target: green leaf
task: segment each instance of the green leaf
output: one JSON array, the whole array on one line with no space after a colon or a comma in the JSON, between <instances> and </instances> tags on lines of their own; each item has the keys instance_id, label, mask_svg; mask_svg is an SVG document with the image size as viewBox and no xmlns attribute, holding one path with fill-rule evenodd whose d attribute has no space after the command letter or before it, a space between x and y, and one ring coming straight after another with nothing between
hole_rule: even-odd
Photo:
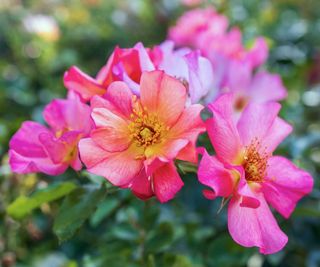
<instances>
[{"instance_id":1,"label":"green leaf","mask_svg":"<svg viewBox=\"0 0 320 267\"><path fill-rule=\"evenodd\" d=\"M23 218L30 213L35 209L39 207L44 203L47 203L55 200L67 195L77 188L76 184L69 182L62 183L57 183L49 185L47 188L39 190L35 192L31 195L29 197L25 196L20 196L12 203L7 207L7 213L13 218L18 220Z\"/></svg>"},{"instance_id":2,"label":"green leaf","mask_svg":"<svg viewBox=\"0 0 320 267\"><path fill-rule=\"evenodd\" d=\"M139 234L138 230L133 227L132 225L125 223L118 223L118 224L113 226L110 230L110 235L113 236L118 239L122 240L131 241L138 240L139 238Z\"/></svg>"},{"instance_id":3,"label":"green leaf","mask_svg":"<svg viewBox=\"0 0 320 267\"><path fill-rule=\"evenodd\" d=\"M250 249L242 247L234 242L227 232L217 237L209 244L208 249L208 266L228 266L233 267L245 265L249 258L253 253L255 249ZM228 253L224 252L228 251Z\"/></svg>"},{"instance_id":4,"label":"green leaf","mask_svg":"<svg viewBox=\"0 0 320 267\"><path fill-rule=\"evenodd\" d=\"M197 165L194 164L189 162L177 160L176 163L176 164L178 168L181 172L183 174L185 174L189 172L193 173L197 173Z\"/></svg>"},{"instance_id":5,"label":"green leaf","mask_svg":"<svg viewBox=\"0 0 320 267\"><path fill-rule=\"evenodd\" d=\"M293 218L302 217L319 218L320 216L320 212L319 210L315 208L303 207L297 207L293 213L292 216Z\"/></svg>"},{"instance_id":6,"label":"green leaf","mask_svg":"<svg viewBox=\"0 0 320 267\"><path fill-rule=\"evenodd\" d=\"M64 201L54 222L53 231L57 236L60 242L62 242L72 237L90 215L95 211L97 206L106 194L106 191L104 187L98 189L95 187L82 187L84 188L79 188L65 198Z\"/></svg>"},{"instance_id":7,"label":"green leaf","mask_svg":"<svg viewBox=\"0 0 320 267\"><path fill-rule=\"evenodd\" d=\"M152 234L151 234L146 243L146 248L147 252L160 252L173 242L174 237L174 233L173 229L172 224L171 224L167 222L163 222L158 226Z\"/></svg>"},{"instance_id":8,"label":"green leaf","mask_svg":"<svg viewBox=\"0 0 320 267\"><path fill-rule=\"evenodd\" d=\"M115 199L109 198L99 204L97 209L93 215L90 219L90 225L94 227L98 226L103 220L104 219L110 215L113 210L117 207L119 203L120 202Z\"/></svg>"}]
</instances>

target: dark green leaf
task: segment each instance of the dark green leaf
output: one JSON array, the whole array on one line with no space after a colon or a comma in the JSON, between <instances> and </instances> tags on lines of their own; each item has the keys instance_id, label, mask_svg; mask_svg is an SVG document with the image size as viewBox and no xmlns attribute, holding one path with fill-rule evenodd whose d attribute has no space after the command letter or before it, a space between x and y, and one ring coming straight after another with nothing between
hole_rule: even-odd
<instances>
[{"instance_id":1,"label":"dark green leaf","mask_svg":"<svg viewBox=\"0 0 320 267\"><path fill-rule=\"evenodd\" d=\"M109 198L99 204L96 211L95 212L91 217L90 220L90 225L94 227L95 227L100 224L102 220L108 216L117 206L119 202L115 199Z\"/></svg>"},{"instance_id":2,"label":"dark green leaf","mask_svg":"<svg viewBox=\"0 0 320 267\"><path fill-rule=\"evenodd\" d=\"M214 239L209 246L208 250L208 266L241 266L245 264L250 256L253 252L253 249L244 248L234 242L229 235L228 233L221 235ZM229 252L228 254L224 253L227 251Z\"/></svg>"},{"instance_id":3,"label":"dark green leaf","mask_svg":"<svg viewBox=\"0 0 320 267\"><path fill-rule=\"evenodd\" d=\"M99 189L91 187L82 187L84 188L79 188L67 197L65 199L54 222L53 229L58 238L60 242L64 241L72 237L74 233L78 230L85 221L95 210L97 206L104 196L106 191L103 187Z\"/></svg>"},{"instance_id":4,"label":"dark green leaf","mask_svg":"<svg viewBox=\"0 0 320 267\"><path fill-rule=\"evenodd\" d=\"M131 225L127 223L121 223L116 225L110 229L110 234L118 239L123 240L131 241L138 240L139 238L139 233L137 229L136 229Z\"/></svg>"},{"instance_id":5,"label":"dark green leaf","mask_svg":"<svg viewBox=\"0 0 320 267\"><path fill-rule=\"evenodd\" d=\"M173 229L172 224L171 224L167 222L163 222L158 226L152 234L151 234L146 243L146 250L149 252L157 252L161 251L171 244L174 238L174 233Z\"/></svg>"},{"instance_id":6,"label":"dark green leaf","mask_svg":"<svg viewBox=\"0 0 320 267\"><path fill-rule=\"evenodd\" d=\"M60 198L70 193L78 187L75 184L70 182L66 182L60 183L53 184L44 189L36 191L30 197L24 196L20 196L12 203L7 207L7 213L15 219L22 219L27 215L31 213L31 211L39 207L44 203L50 202Z\"/></svg>"},{"instance_id":7,"label":"dark green leaf","mask_svg":"<svg viewBox=\"0 0 320 267\"><path fill-rule=\"evenodd\" d=\"M297 217L306 217L319 218L320 216L320 211L318 209L306 207L297 207L294 212L293 211L292 217L296 218Z\"/></svg>"}]
</instances>

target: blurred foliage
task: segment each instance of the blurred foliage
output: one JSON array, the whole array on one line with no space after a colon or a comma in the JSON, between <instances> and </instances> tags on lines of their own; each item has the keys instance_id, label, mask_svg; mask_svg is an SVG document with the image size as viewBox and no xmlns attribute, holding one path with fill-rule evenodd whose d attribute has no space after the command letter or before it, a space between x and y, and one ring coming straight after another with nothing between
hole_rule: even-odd
<instances>
[{"instance_id":1,"label":"blurred foliage","mask_svg":"<svg viewBox=\"0 0 320 267\"><path fill-rule=\"evenodd\" d=\"M100 178L88 174L84 171L80 174L70 171L58 177L49 177L42 175L15 175L10 172L7 161L8 140L24 120L42 121L41 113L43 106L55 97L64 97L66 93L62 81L63 73L70 65L77 65L91 75L95 75L117 44L122 47L133 46L138 40L149 46L165 40L167 29L185 9L177 0L82 0L0 0L0 155L2 163L0 170L0 257L2 266L37 267L107 267L163 266L184 267L247 266L251 267L268 266L306 266L311 267L320 266L320 188L319 184L320 162L320 6L319 0L210 0L208 4L214 4L218 10L230 18L232 25L237 25L243 30L245 43L249 46L254 36L263 35L267 37L271 48L267 69L281 74L289 91L289 97L283 104L282 116L295 126L295 131L280 147L277 152L291 158L295 163L311 172L315 179L315 188L311 195L302 200L289 220L278 218L281 227L289 235L289 242L285 249L276 255L262 256L254 249L242 248L232 241L226 228L226 208L217 214L220 203L205 200L201 194L202 186L197 183L195 173L184 175L185 186L176 199L162 206L153 199L145 202L136 199L126 190L115 190ZM187 166L181 166L182 173ZM61 198L72 191L65 199Z\"/></svg>"}]
</instances>

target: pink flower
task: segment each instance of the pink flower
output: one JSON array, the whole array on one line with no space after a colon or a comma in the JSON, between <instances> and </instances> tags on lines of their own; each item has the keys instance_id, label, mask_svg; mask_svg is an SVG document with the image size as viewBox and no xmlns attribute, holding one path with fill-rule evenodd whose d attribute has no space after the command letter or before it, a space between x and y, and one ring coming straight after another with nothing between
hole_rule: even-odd
<instances>
[{"instance_id":1,"label":"pink flower","mask_svg":"<svg viewBox=\"0 0 320 267\"><path fill-rule=\"evenodd\" d=\"M208 95L209 91L214 91L210 94L218 93L213 90L214 86L214 82L213 71L210 61L206 58L201 56L199 51L193 51L187 48L181 48L174 51L174 43L171 41L166 41L159 46L162 56L160 61L159 61L157 69L165 71L165 73L174 77L175 77L184 83L187 88L188 93L190 97L190 102L194 104L199 102L203 98Z\"/></svg>"},{"instance_id":2,"label":"pink flower","mask_svg":"<svg viewBox=\"0 0 320 267\"><path fill-rule=\"evenodd\" d=\"M70 96L68 100L60 99L54 100L46 106L43 115L50 128L48 128L36 122L28 121L24 122L21 127L12 138L9 145L9 161L12 171L18 173L23 173L42 172L51 175L57 175L62 173L70 166L76 170L80 170L82 166L78 154L78 143L81 138L87 136L91 130L92 124L90 116L90 107L82 103L76 96Z\"/></svg>"},{"instance_id":3,"label":"pink flower","mask_svg":"<svg viewBox=\"0 0 320 267\"><path fill-rule=\"evenodd\" d=\"M226 17L219 14L211 7L204 9L194 9L185 13L178 19L177 24L169 29L169 39L174 41L178 46L190 46L196 48L200 48L198 42L202 37L202 35L210 33L210 35L217 36L224 34L228 26L228 21Z\"/></svg>"},{"instance_id":4,"label":"pink flower","mask_svg":"<svg viewBox=\"0 0 320 267\"><path fill-rule=\"evenodd\" d=\"M154 70L152 64L148 56L142 48L140 44L138 44L133 48L123 49L116 47L113 53L108 60L106 65L100 70L96 78L92 78L73 65L69 70L65 72L64 79L64 84L67 89L76 92L86 101L90 100L95 95L104 95L108 86L114 81L127 81L139 84L142 71L149 70Z\"/></svg>"},{"instance_id":5,"label":"pink flower","mask_svg":"<svg viewBox=\"0 0 320 267\"><path fill-rule=\"evenodd\" d=\"M92 114L96 127L91 133L89 138L81 139L79 146L81 158L89 172L106 177L112 184L125 188L130 188L140 199L145 199L155 195L161 202L165 202L173 198L180 189L183 183L176 170L173 160L176 159L197 162L197 156L195 148L195 144L198 134L204 130L203 123L199 115L203 107L199 105L192 105L186 108L185 104L187 96L185 87L177 80L160 71L142 73L140 85L140 98L134 95L124 82L115 82L110 85L105 98L95 97L91 100Z\"/></svg>"},{"instance_id":6,"label":"pink flower","mask_svg":"<svg viewBox=\"0 0 320 267\"><path fill-rule=\"evenodd\" d=\"M256 68L264 63L268 56L268 47L264 39L260 37L256 39L252 47L248 50L243 47L240 29L234 28L226 34L220 36L210 35L210 33L204 34L199 40L199 48L205 57L209 59L212 65L213 73L216 83L217 90L221 92L225 88L230 88L230 79L236 78L240 79L242 74L248 75L241 79L250 79ZM211 102L213 99L208 98ZM247 84L251 82L248 80Z\"/></svg>"},{"instance_id":7,"label":"pink flower","mask_svg":"<svg viewBox=\"0 0 320 267\"><path fill-rule=\"evenodd\" d=\"M201 50L204 55L210 59L213 63L221 57L225 60L229 61L236 60L245 60L249 62L251 67L255 68L259 66L264 63L268 56L268 47L266 42L264 38L260 37L256 38L252 46L248 50L243 46L242 39L242 33L238 28L234 27L230 31L220 35L214 35L209 32L204 33L198 37L197 48Z\"/></svg>"},{"instance_id":8,"label":"pink flower","mask_svg":"<svg viewBox=\"0 0 320 267\"><path fill-rule=\"evenodd\" d=\"M165 71L165 73L181 80L187 88L191 103L197 103L202 98L207 95L209 90L213 85L213 76L211 64L208 59L201 56L199 51L193 51L188 48L174 50L174 44L170 41L166 41L160 45L156 46L151 49L144 47L142 43L137 43L133 48L121 49L117 47L105 66L99 72L96 79L90 77L74 66L69 69L65 74L64 79L64 83L67 89L77 92L85 101L90 100L93 96L98 95L102 96L106 93L107 89L111 82L116 81L124 81L135 95L140 95L140 81L142 72L146 71L161 70Z\"/></svg>"},{"instance_id":9,"label":"pink flower","mask_svg":"<svg viewBox=\"0 0 320 267\"><path fill-rule=\"evenodd\" d=\"M211 62L211 67L207 69L206 77L211 70L212 72L210 78L206 81L208 86L204 86L200 89L210 89L202 90L197 89L196 91L208 103L215 99L219 94L231 91L236 93L235 106L237 106L239 111L250 101L257 101L258 103L272 101L278 101L284 99L287 95L286 90L283 86L279 76L264 72L254 75L256 68L263 64L266 60L268 56L268 47L264 38L260 37L255 40L252 46L248 49L243 46L241 31L237 28L233 28L229 31L227 31L228 22L226 18L216 13L216 11L210 8L204 9L195 9L184 14L178 21L176 26L172 27L169 33L169 38L174 41L180 46L190 46L200 50L202 55ZM172 57L168 57L168 62L172 61ZM172 67L177 71L184 68L177 68Z\"/></svg>"},{"instance_id":10,"label":"pink flower","mask_svg":"<svg viewBox=\"0 0 320 267\"><path fill-rule=\"evenodd\" d=\"M226 79L223 91L226 92L234 92L234 107L236 112L241 112L246 105L251 101L257 103L264 103L272 101L279 101L285 99L287 96L287 90L283 85L281 77L277 74L272 74L268 72L264 71L253 72L250 62L246 61L238 61L234 61L229 64L228 72L226 74Z\"/></svg>"},{"instance_id":11,"label":"pink flower","mask_svg":"<svg viewBox=\"0 0 320 267\"><path fill-rule=\"evenodd\" d=\"M278 145L292 130L291 126L277 116L280 108L280 104L273 102L262 104L250 103L244 109L238 122L235 124L233 120L233 94L224 94L209 106L214 116L206 122L208 134L216 152L216 156L210 156L205 152L201 161L198 173L199 181L203 184L208 186L213 190L204 190L205 197L212 199L216 197L231 198L228 208L228 228L233 239L238 243L246 247L258 246L263 254L275 253L281 250L287 242L287 237L280 229L268 206L268 203L283 216L288 218L301 198L312 190L313 184L313 179L308 173L298 168L285 158L281 156L272 156L273 152Z\"/></svg>"}]
</instances>

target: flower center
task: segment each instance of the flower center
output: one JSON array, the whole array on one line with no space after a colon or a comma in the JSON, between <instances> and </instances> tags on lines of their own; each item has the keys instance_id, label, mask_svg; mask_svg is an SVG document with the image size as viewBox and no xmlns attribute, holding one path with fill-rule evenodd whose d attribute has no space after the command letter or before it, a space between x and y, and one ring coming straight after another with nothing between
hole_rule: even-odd
<instances>
[{"instance_id":1,"label":"flower center","mask_svg":"<svg viewBox=\"0 0 320 267\"><path fill-rule=\"evenodd\" d=\"M242 96L238 96L235 101L234 103L234 107L236 110L237 111L242 111L246 105L248 101L245 97Z\"/></svg>"},{"instance_id":2,"label":"flower center","mask_svg":"<svg viewBox=\"0 0 320 267\"><path fill-rule=\"evenodd\" d=\"M149 146L161 142L161 137L165 129L163 123L161 123L156 115L148 113L146 108L142 106L140 102L134 96L133 101L133 111L131 115L131 121L129 125L129 130L132 138L136 141L138 146L148 147Z\"/></svg>"},{"instance_id":3,"label":"flower center","mask_svg":"<svg viewBox=\"0 0 320 267\"><path fill-rule=\"evenodd\" d=\"M266 152L262 151L262 153L260 147L261 149L260 142L256 139L247 147L246 147L244 155L244 160L242 164L243 167L245 171L245 177L247 181L256 182L262 182L264 177L266 173L267 165L267 163L269 156Z\"/></svg>"}]
</instances>

